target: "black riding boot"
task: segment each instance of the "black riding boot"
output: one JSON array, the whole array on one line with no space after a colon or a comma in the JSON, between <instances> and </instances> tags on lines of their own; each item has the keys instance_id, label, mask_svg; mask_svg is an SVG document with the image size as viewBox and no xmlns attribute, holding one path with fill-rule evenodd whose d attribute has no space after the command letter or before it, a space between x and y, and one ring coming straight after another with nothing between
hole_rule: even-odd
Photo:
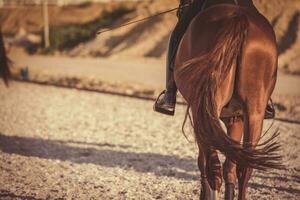
<instances>
[{"instance_id":1,"label":"black riding boot","mask_svg":"<svg viewBox=\"0 0 300 200\"><path fill-rule=\"evenodd\" d=\"M167 77L166 90L163 91L159 96L154 105L154 110L161 113L168 115L174 115L175 111L176 99L177 88L174 80L173 73L170 69L167 69Z\"/></svg>"}]
</instances>

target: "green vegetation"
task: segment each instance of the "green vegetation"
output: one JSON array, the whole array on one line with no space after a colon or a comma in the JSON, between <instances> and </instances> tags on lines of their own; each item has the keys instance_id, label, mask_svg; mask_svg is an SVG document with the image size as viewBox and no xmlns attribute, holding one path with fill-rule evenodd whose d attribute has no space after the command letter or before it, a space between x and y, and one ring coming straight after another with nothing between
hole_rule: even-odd
<instances>
[{"instance_id":1,"label":"green vegetation","mask_svg":"<svg viewBox=\"0 0 300 200\"><path fill-rule=\"evenodd\" d=\"M86 1L87 2L83 2L77 5L79 6L77 7L84 8L88 7L92 5L92 2Z\"/></svg>"},{"instance_id":2,"label":"green vegetation","mask_svg":"<svg viewBox=\"0 0 300 200\"><path fill-rule=\"evenodd\" d=\"M50 27L50 41L51 45L49 49L44 49L43 53L49 53L55 50L61 50L68 49L72 48L76 46L80 43L90 40L96 36L97 31L101 28L106 27L113 24L116 20L129 13L133 11L133 10L123 6L115 9L109 12L105 12L98 18L88 23L84 24L72 24L61 26L54 26Z\"/></svg>"}]
</instances>

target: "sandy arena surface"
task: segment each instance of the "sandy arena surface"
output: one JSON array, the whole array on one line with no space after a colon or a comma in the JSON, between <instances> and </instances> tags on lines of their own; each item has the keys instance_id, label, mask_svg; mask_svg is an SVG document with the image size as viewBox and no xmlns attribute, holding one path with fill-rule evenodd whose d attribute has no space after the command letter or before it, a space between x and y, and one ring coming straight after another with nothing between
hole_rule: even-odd
<instances>
[{"instance_id":1,"label":"sandy arena surface","mask_svg":"<svg viewBox=\"0 0 300 200\"><path fill-rule=\"evenodd\" d=\"M188 142L181 133L181 126L185 110L185 106L178 106L176 116L172 118L163 116L152 111L153 102L97 93L23 83L13 82L10 88L6 89L1 82L0 87L0 199L27 199L31 200L40 199L136 199L198 199L199 191L199 173L196 165L197 149L193 142ZM287 115L291 123L275 121L274 128L279 128L281 132L280 139L283 144L283 154L287 169L282 171L272 170L265 172L256 171L250 182L249 199L281 200L286 199L300 199L300 157L299 112L299 107L293 107L295 114L279 113L283 120ZM270 121L266 121L265 129L269 127ZM188 136L192 140L192 133Z\"/></svg>"}]
</instances>

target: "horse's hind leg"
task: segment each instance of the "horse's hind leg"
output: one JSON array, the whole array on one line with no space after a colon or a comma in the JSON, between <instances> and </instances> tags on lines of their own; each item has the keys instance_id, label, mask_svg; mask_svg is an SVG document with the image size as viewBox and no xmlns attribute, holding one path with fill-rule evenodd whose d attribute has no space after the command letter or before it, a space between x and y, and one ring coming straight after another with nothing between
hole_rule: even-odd
<instances>
[{"instance_id":1,"label":"horse's hind leg","mask_svg":"<svg viewBox=\"0 0 300 200\"><path fill-rule=\"evenodd\" d=\"M241 83L239 86L239 95L244 105L244 133L243 144L250 148L255 148L260 140L263 126L264 115L268 100L275 82L270 78L268 83L266 81L264 86L260 85L262 83L259 81L259 70L257 70L256 78L252 78L245 81L248 84ZM243 163L238 163L237 172L239 184L239 199L242 200L246 199L247 185L252 173L253 169L248 167ZM269 86L265 86L269 84Z\"/></svg>"},{"instance_id":2,"label":"horse's hind leg","mask_svg":"<svg viewBox=\"0 0 300 200\"><path fill-rule=\"evenodd\" d=\"M266 102L264 103L255 102L256 105L250 105L246 106L246 113L244 116L244 140L243 138L244 145L248 145L251 144L251 148L255 148L261 136L262 129L263 125L264 113L267 103L267 99L266 99L262 102ZM252 174L253 169L246 166L242 163L238 163L237 170L238 179L239 183L239 200L244 200L246 199L247 187L249 181Z\"/></svg>"},{"instance_id":3,"label":"horse's hind leg","mask_svg":"<svg viewBox=\"0 0 300 200\"><path fill-rule=\"evenodd\" d=\"M270 31L263 31L256 26L251 26L248 31L247 41L243 49L243 53L238 67L235 85L235 92L243 106L244 116L244 136L243 141L247 148L256 148L258 142L261 137L262 130L265 111L269 99L275 86L277 70L277 50L275 38ZM249 168L245 163L238 163L237 170L239 185L239 199L244 200L246 197L247 185L252 173L253 169ZM263 161L264 158L257 158ZM267 160L270 158L265 158Z\"/></svg>"},{"instance_id":4,"label":"horse's hind leg","mask_svg":"<svg viewBox=\"0 0 300 200\"><path fill-rule=\"evenodd\" d=\"M262 131L265 111L270 94L269 91L262 90L260 86L256 85L254 80L252 83L249 80L247 87L243 85L239 88L242 92L238 93L244 103L244 133L243 144L249 148L255 148L257 145L260 139ZM245 200L246 198L247 186L252 173L253 169L248 167L243 163L238 163L237 169L237 173L239 184L239 200ZM256 92L245 92L250 90L246 87L256 88Z\"/></svg>"},{"instance_id":5,"label":"horse's hind leg","mask_svg":"<svg viewBox=\"0 0 300 200\"><path fill-rule=\"evenodd\" d=\"M226 158L226 160L223 167L223 175L225 182L225 200L233 200L235 196L234 191L236 183L237 178L236 169L236 164ZM234 117L232 118L228 118L223 120L227 129L227 134L234 140L238 142L240 142L243 134L243 121L242 117Z\"/></svg>"},{"instance_id":6,"label":"horse's hind leg","mask_svg":"<svg viewBox=\"0 0 300 200\"><path fill-rule=\"evenodd\" d=\"M198 167L201 173L201 187L200 200L208 200L212 199L213 192L209 184L207 179L206 168L206 157L203 149L202 148L201 144L198 144L199 151L198 160Z\"/></svg>"},{"instance_id":7,"label":"horse's hind leg","mask_svg":"<svg viewBox=\"0 0 300 200\"><path fill-rule=\"evenodd\" d=\"M217 200L219 196L219 192L221 187L222 182L221 165L219 160L218 155L216 150L204 150L200 144L198 144L199 148L198 165L199 169L201 173L201 187L202 185L201 191L200 200Z\"/></svg>"},{"instance_id":8,"label":"horse's hind leg","mask_svg":"<svg viewBox=\"0 0 300 200\"><path fill-rule=\"evenodd\" d=\"M198 166L201 173L201 189L200 200L218 200L219 198L219 194L222 183L222 169L220 161L218 157L218 152L214 149L209 149L206 145L201 143L201 139L197 137L197 144L199 149L198 162ZM196 113L192 106L192 113ZM193 114L193 121L197 120ZM196 138L197 136L199 134L196 134Z\"/></svg>"}]
</instances>

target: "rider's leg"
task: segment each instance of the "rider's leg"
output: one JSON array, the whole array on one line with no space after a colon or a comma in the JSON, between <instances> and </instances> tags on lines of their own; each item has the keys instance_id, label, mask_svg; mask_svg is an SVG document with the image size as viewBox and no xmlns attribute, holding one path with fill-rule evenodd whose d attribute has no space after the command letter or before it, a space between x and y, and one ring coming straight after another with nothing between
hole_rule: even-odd
<instances>
[{"instance_id":1,"label":"rider's leg","mask_svg":"<svg viewBox=\"0 0 300 200\"><path fill-rule=\"evenodd\" d=\"M176 46L177 41L174 41L176 37L174 31L171 35L169 42L168 48L168 52L166 66L166 90L163 91L156 101L154 106L154 110L161 113L169 115L174 115L175 110L176 98L177 89L176 84L174 80L172 66L172 62L174 53Z\"/></svg>"},{"instance_id":2,"label":"rider's leg","mask_svg":"<svg viewBox=\"0 0 300 200\"><path fill-rule=\"evenodd\" d=\"M195 5L188 7L188 11L184 10L181 11L186 13L184 14L179 14L179 19L177 24L173 32L172 33L169 41L168 50L166 69L166 90L161 93L158 98L154 105L154 110L161 113L169 115L174 115L175 110L176 98L177 88L174 80L173 73L173 64L177 49L181 39L190 22L193 18L198 12L200 10L198 4L193 4Z\"/></svg>"}]
</instances>

